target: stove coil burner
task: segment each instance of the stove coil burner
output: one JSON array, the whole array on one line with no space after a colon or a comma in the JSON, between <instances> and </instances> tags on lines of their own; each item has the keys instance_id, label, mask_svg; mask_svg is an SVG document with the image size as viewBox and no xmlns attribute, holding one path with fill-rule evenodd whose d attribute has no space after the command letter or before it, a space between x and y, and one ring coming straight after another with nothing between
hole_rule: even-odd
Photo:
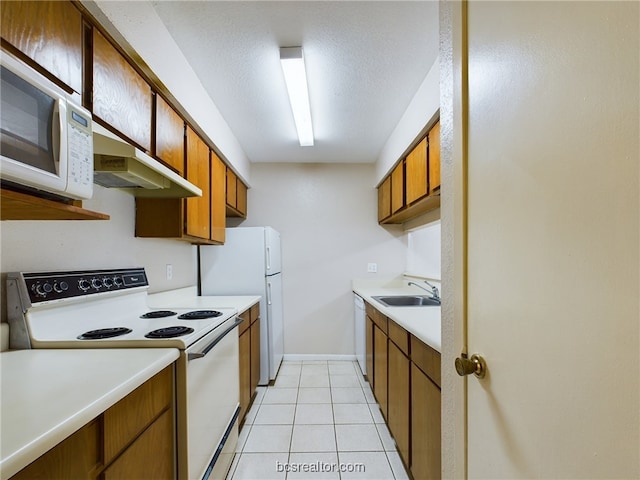
<instances>
[{"instance_id":1,"label":"stove coil burner","mask_svg":"<svg viewBox=\"0 0 640 480\"><path fill-rule=\"evenodd\" d=\"M195 310L197 311L192 311L182 314L177 317L180 319L187 319L192 320L212 318L222 315L222 313L218 311L210 310Z\"/></svg>"},{"instance_id":2,"label":"stove coil burner","mask_svg":"<svg viewBox=\"0 0 640 480\"><path fill-rule=\"evenodd\" d=\"M127 334L132 332L132 330L128 328L122 327L115 327L111 328L107 328L89 331L88 331L77 337L78 339L83 340L103 339L115 337Z\"/></svg>"},{"instance_id":3,"label":"stove coil burner","mask_svg":"<svg viewBox=\"0 0 640 480\"><path fill-rule=\"evenodd\" d=\"M181 336L189 334L194 332L194 329L189 327L183 326L170 326L172 327L161 328L150 332L145 335L146 338L154 338L158 339L167 338L172 338Z\"/></svg>"},{"instance_id":4,"label":"stove coil burner","mask_svg":"<svg viewBox=\"0 0 640 480\"><path fill-rule=\"evenodd\" d=\"M178 313L168 310L160 310L156 311L152 311L144 314L139 317L142 318L147 319L151 319L162 318L172 316L177 314Z\"/></svg>"}]
</instances>

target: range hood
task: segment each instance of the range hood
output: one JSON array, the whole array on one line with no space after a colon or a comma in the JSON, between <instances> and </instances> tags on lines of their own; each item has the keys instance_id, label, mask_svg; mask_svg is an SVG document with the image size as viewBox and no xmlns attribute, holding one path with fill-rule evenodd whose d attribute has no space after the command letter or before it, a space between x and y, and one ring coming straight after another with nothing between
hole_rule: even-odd
<instances>
[{"instance_id":1,"label":"range hood","mask_svg":"<svg viewBox=\"0 0 640 480\"><path fill-rule=\"evenodd\" d=\"M127 189L137 197L170 198L194 197L202 196L202 190L142 151L126 142L105 128L93 122L94 172L94 183L110 188L120 188Z\"/></svg>"}]
</instances>

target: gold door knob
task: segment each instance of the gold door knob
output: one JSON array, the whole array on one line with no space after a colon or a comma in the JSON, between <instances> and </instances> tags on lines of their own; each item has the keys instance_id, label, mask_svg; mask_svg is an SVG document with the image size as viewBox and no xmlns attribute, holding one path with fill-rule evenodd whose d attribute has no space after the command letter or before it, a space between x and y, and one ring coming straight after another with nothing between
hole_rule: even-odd
<instances>
[{"instance_id":1,"label":"gold door knob","mask_svg":"<svg viewBox=\"0 0 640 480\"><path fill-rule=\"evenodd\" d=\"M466 356L459 357L455 359L455 365L456 371L460 376L464 376L472 374L479 378L484 378L487 369L485 360L480 355L474 354L470 358L466 358Z\"/></svg>"}]
</instances>

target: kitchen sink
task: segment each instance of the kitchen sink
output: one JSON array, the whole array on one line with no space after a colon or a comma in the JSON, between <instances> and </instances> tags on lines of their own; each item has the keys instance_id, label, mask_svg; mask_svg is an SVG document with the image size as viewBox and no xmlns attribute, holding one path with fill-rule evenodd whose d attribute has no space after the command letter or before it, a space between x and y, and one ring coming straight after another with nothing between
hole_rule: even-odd
<instances>
[{"instance_id":1,"label":"kitchen sink","mask_svg":"<svg viewBox=\"0 0 640 480\"><path fill-rule=\"evenodd\" d=\"M398 296L373 296L372 298L386 306L390 307L405 306L440 306L441 302L427 295L400 295Z\"/></svg>"}]
</instances>

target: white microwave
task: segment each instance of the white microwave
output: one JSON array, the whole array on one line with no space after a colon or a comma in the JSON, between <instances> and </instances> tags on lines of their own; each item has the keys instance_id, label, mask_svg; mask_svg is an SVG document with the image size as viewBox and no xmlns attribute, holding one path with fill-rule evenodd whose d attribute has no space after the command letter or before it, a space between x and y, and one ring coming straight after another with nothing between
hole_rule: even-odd
<instances>
[{"instance_id":1,"label":"white microwave","mask_svg":"<svg viewBox=\"0 0 640 480\"><path fill-rule=\"evenodd\" d=\"M90 199L93 191L93 151L92 122L90 112L73 102L72 96L22 62L2 51L0 58L1 75L0 96L0 177L3 183L16 184L74 199Z\"/></svg>"}]
</instances>

